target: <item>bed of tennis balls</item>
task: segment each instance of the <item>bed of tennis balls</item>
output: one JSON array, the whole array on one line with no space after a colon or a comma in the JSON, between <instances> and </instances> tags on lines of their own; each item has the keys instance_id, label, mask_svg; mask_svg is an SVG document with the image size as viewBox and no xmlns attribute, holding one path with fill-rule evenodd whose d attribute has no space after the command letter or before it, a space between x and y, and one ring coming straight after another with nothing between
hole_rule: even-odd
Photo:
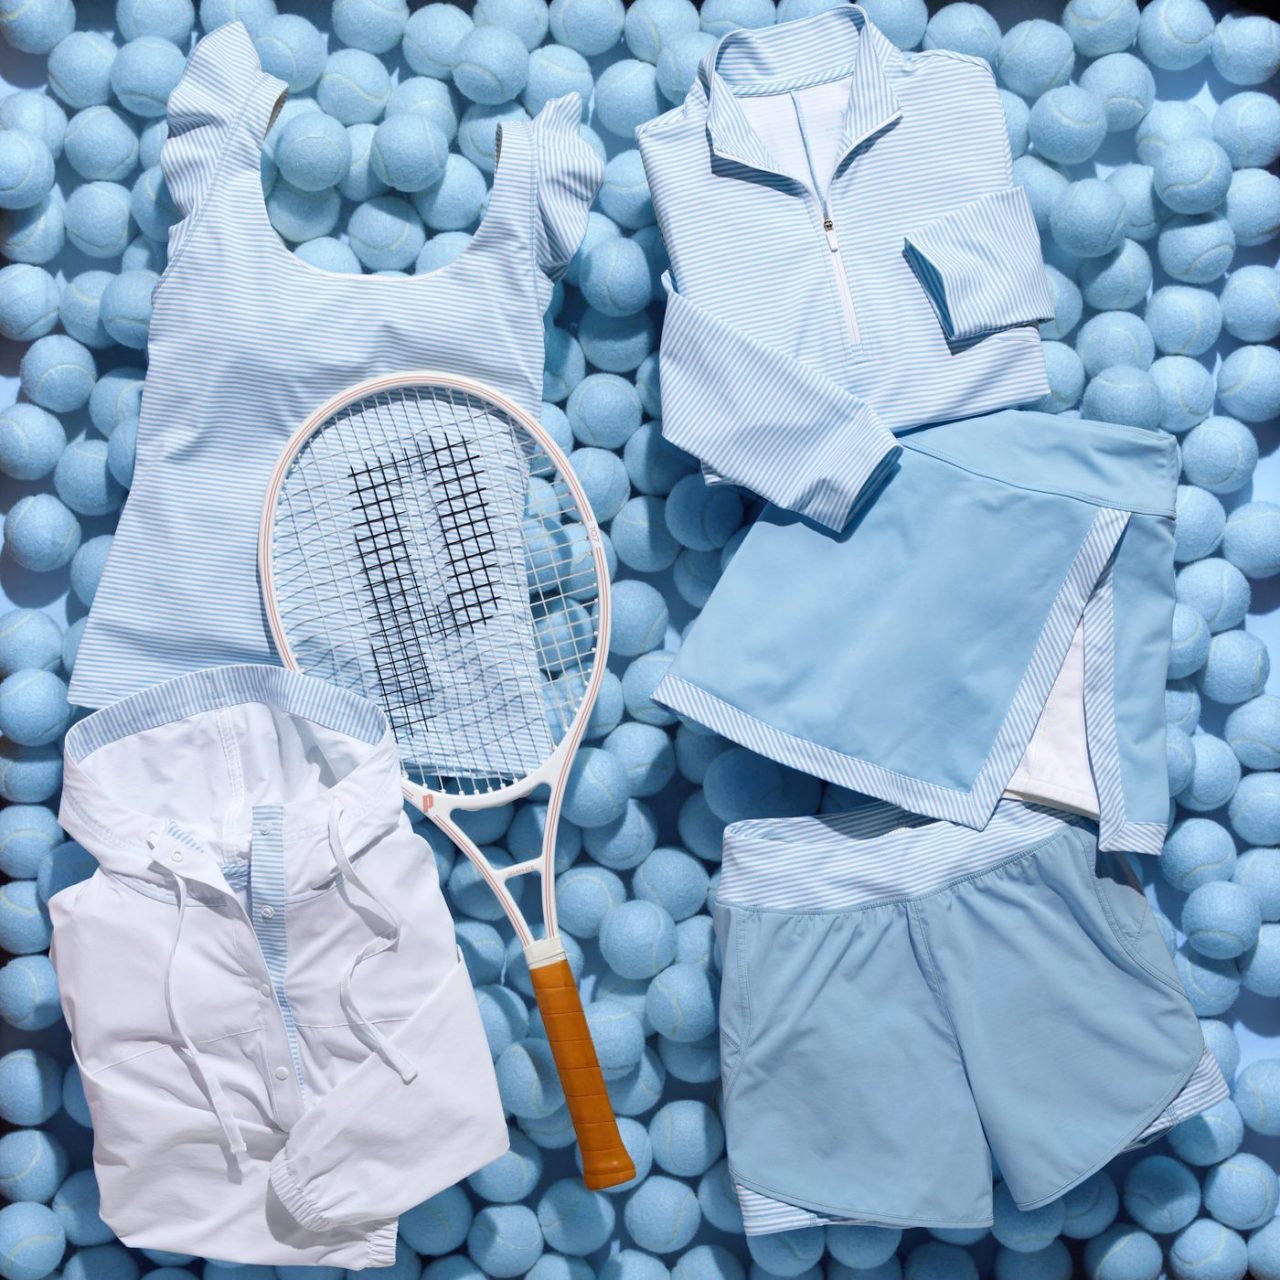
<instances>
[{"instance_id":1,"label":"bed of tennis balls","mask_svg":"<svg viewBox=\"0 0 1280 1280\"><path fill-rule=\"evenodd\" d=\"M664 256L632 131L682 98L704 53L724 31L805 16L824 0L636 0L478 0L472 15L450 4L347 0L279 15L272 1L118 0L114 35L75 28L73 0L0 0L0 32L17 50L48 58L47 86L0 100L0 330L23 345L20 403L0 411L0 469L9 479L3 555L68 593L66 624L21 607L0 618L0 946L12 956L0 971L0 1119L0 1277L183 1280L272 1280L272 1270L122 1248L98 1217L87 1114L48 963L47 897L94 867L55 824L67 677L130 481L150 306L174 209L159 168L166 102L194 36L238 17L292 95L268 137L262 172L271 221L300 256L323 270L413 273L449 262L479 220L493 168L495 127L574 89L591 104L584 132L611 157L586 239L548 315L545 423L570 454L602 524L615 568L613 660L567 795L558 880L561 915L621 1129L638 1171L634 1185L592 1195L573 1175L573 1137L517 946L469 863L426 827L457 919L511 1121L511 1153L403 1217L395 1280L530 1276L542 1280L739 1280L754 1277L1064 1280L1075 1270L1100 1280L1280 1278L1277 1172L1244 1147L1280 1135L1280 1058L1238 1069L1239 1047L1228 1021L1238 993L1280 994L1280 698L1264 694L1270 656L1243 626L1254 584L1280 573L1280 504L1251 498L1259 427L1280 414L1280 276L1277 272L1280 26L1263 16L1216 16L1200 1L1068 0L1060 25L1032 17L1005 31L978 5L952 2L929 16L922 0L865 0L872 17L901 48L946 47L988 58L1001 82L1017 181L1028 187L1050 265L1057 316L1043 327L1052 389L1038 407L1177 434L1181 448L1174 645L1168 700L1170 778L1179 809L1157 874L1186 899L1161 925L1233 1096L1133 1160L1031 1213L1019 1213L998 1184L993 1230L935 1233L835 1226L746 1239L728 1178L717 1100L717 958L709 914L725 822L838 808L851 798L677 720L650 699L680 625L705 602L752 513L745 495L704 486L693 460L661 440L656 347ZM467 822L495 858L535 853L543 810L528 803ZM1156 99L1152 69L1214 84L1217 110Z\"/></svg>"}]
</instances>

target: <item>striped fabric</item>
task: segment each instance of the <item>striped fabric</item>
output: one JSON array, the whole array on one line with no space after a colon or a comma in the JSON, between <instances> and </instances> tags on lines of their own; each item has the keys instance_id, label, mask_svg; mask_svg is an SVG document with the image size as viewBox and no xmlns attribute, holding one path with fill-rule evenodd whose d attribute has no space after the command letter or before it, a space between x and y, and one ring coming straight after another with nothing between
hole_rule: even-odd
<instances>
[{"instance_id":1,"label":"striped fabric","mask_svg":"<svg viewBox=\"0 0 1280 1280\"><path fill-rule=\"evenodd\" d=\"M542 314L585 230L588 207L603 177L601 161L579 133L580 101L575 94L553 101L532 121L502 126L501 157L486 214L465 252L440 270L409 278L340 274L317 269L289 252L269 222L261 190L260 147L285 86L261 70L251 39L242 24L230 22L199 42L171 99L162 166L182 218L171 230L169 262L155 294L133 485L87 625L70 689L73 703L99 707L169 678L212 665L276 662L262 610L256 568L258 522L268 477L287 438L318 406L359 379L406 369L441 369L489 383L535 415L540 410L544 359Z\"/></svg>"},{"instance_id":2,"label":"striped fabric","mask_svg":"<svg viewBox=\"0 0 1280 1280\"><path fill-rule=\"evenodd\" d=\"M1024 191L1012 185L1012 167L999 92L986 62L947 50L902 54L869 22L861 8L849 5L775 28L731 31L707 56L684 105L641 127L638 140L671 264L661 355L664 435L704 461L709 478L732 481L832 528L842 528L861 495L873 488L895 457L894 431L1036 400L1048 387L1035 323L1053 314L1037 232Z\"/></svg>"}]
</instances>

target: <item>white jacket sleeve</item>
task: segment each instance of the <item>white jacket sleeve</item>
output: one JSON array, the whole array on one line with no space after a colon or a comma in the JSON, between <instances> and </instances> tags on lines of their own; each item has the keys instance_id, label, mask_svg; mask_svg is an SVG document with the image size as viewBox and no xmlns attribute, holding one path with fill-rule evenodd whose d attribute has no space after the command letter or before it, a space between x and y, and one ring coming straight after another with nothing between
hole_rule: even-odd
<instances>
[{"instance_id":1,"label":"white jacket sleeve","mask_svg":"<svg viewBox=\"0 0 1280 1280\"><path fill-rule=\"evenodd\" d=\"M448 977L390 1039L395 1050L418 1069L410 1083L374 1052L298 1120L271 1165L271 1186L288 1212L301 1224L314 1230L392 1219L459 1180L458 1150L469 1150L475 1157L469 1173L493 1161L508 1148L508 1134L483 1028L466 969L460 960Z\"/></svg>"},{"instance_id":2,"label":"white jacket sleeve","mask_svg":"<svg viewBox=\"0 0 1280 1280\"><path fill-rule=\"evenodd\" d=\"M668 294L660 357L663 435L672 443L699 458L715 477L744 486L773 503L839 532L862 500L875 491L901 450L868 404L809 366L743 334L678 293L668 271L662 278Z\"/></svg>"}]
</instances>

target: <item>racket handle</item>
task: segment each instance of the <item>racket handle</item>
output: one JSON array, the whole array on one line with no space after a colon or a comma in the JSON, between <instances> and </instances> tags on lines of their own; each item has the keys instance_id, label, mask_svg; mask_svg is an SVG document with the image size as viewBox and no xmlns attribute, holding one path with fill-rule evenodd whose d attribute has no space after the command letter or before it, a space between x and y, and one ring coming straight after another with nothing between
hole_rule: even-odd
<instances>
[{"instance_id":1,"label":"racket handle","mask_svg":"<svg viewBox=\"0 0 1280 1280\"><path fill-rule=\"evenodd\" d=\"M563 1089L582 1156L584 1183L591 1191L625 1183L635 1177L635 1166L621 1139L582 1006L581 998L563 947L555 938L536 942L526 950L532 984Z\"/></svg>"}]
</instances>

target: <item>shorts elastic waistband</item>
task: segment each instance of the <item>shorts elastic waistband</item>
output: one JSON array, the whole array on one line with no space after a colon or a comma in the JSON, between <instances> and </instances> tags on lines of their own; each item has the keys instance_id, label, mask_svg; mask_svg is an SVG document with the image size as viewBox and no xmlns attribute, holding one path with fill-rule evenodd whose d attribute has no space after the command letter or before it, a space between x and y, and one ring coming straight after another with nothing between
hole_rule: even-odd
<instances>
[{"instance_id":1,"label":"shorts elastic waistband","mask_svg":"<svg viewBox=\"0 0 1280 1280\"><path fill-rule=\"evenodd\" d=\"M796 912L834 911L920 897L993 868L1067 832L1078 831L1082 839L1093 827L1085 819L1009 800L1001 802L982 831L924 819L891 805L877 803L844 813L807 818L746 821L730 825L725 832L724 855L717 902L729 906Z\"/></svg>"}]
</instances>

